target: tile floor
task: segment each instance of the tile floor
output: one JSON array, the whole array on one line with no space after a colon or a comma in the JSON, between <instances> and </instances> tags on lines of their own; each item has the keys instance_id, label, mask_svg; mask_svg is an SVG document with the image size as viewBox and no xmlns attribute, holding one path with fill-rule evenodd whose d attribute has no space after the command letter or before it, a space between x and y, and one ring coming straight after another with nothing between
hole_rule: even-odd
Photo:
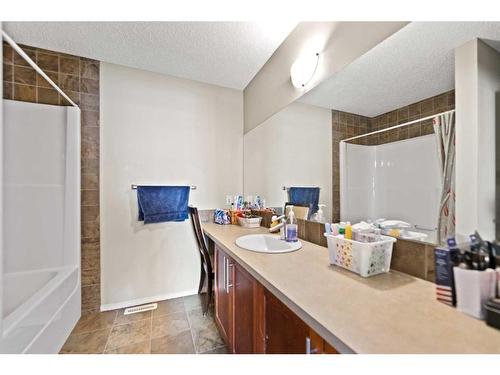
<instances>
[{"instance_id":1,"label":"tile floor","mask_svg":"<svg viewBox=\"0 0 500 375\"><path fill-rule=\"evenodd\" d=\"M214 319L213 307L207 316L203 316L201 306L201 298L196 295L158 302L157 310L129 315L123 315L124 309L112 311L91 313L82 316L60 352L64 354L74 353L101 354L196 354L220 354L227 353L224 343L217 330Z\"/></svg>"}]
</instances>

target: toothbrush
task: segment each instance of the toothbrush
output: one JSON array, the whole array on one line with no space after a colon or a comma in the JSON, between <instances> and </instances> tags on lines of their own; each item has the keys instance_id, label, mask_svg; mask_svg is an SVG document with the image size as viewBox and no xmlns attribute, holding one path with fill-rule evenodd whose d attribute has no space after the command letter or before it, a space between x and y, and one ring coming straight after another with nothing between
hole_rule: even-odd
<instances>
[{"instance_id":1,"label":"toothbrush","mask_svg":"<svg viewBox=\"0 0 500 375\"><path fill-rule=\"evenodd\" d=\"M331 228L330 223L325 223L325 230L327 234L331 234L332 232L331 233Z\"/></svg>"},{"instance_id":2,"label":"toothbrush","mask_svg":"<svg viewBox=\"0 0 500 375\"><path fill-rule=\"evenodd\" d=\"M331 230L333 235L338 235L339 233L337 224L331 224Z\"/></svg>"}]
</instances>

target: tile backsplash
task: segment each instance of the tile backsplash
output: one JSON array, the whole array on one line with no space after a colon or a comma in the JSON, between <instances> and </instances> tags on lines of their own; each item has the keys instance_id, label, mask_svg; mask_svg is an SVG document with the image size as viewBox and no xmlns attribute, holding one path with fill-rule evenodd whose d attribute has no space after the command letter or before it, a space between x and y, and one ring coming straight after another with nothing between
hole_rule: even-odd
<instances>
[{"instance_id":1,"label":"tile backsplash","mask_svg":"<svg viewBox=\"0 0 500 375\"><path fill-rule=\"evenodd\" d=\"M341 140L387 128L410 121L422 118L455 108L455 92L452 90L436 96L394 110L371 118L355 114L332 110L332 139L333 145L332 150L333 164L332 162L333 174L332 188L333 194L332 221L336 222L340 221L340 186L339 144ZM366 145L377 145L412 138L433 133L432 119L400 128L354 140L351 143Z\"/></svg>"},{"instance_id":2,"label":"tile backsplash","mask_svg":"<svg viewBox=\"0 0 500 375\"><path fill-rule=\"evenodd\" d=\"M99 74L100 65L98 61L85 58L28 46L20 46L30 57L81 109L81 221L82 311L94 311L100 309L100 244L99 221ZM54 105L70 105L63 97L19 55L7 44L3 42L3 98L8 99Z\"/></svg>"}]
</instances>

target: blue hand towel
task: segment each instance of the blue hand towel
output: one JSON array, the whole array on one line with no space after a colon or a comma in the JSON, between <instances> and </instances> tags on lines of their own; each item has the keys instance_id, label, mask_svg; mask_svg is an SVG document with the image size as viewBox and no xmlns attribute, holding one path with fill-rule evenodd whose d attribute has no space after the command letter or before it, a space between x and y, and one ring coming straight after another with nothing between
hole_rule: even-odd
<instances>
[{"instance_id":1,"label":"blue hand towel","mask_svg":"<svg viewBox=\"0 0 500 375\"><path fill-rule=\"evenodd\" d=\"M173 221L185 221L188 217L188 206L190 186L137 186L137 192L139 211L139 221L144 221L145 224Z\"/></svg>"},{"instance_id":2,"label":"blue hand towel","mask_svg":"<svg viewBox=\"0 0 500 375\"><path fill-rule=\"evenodd\" d=\"M309 220L313 214L317 212L318 208L320 189L319 187L290 187L288 190L289 199L289 203L293 205L293 204L306 206L310 207L308 218Z\"/></svg>"}]
</instances>

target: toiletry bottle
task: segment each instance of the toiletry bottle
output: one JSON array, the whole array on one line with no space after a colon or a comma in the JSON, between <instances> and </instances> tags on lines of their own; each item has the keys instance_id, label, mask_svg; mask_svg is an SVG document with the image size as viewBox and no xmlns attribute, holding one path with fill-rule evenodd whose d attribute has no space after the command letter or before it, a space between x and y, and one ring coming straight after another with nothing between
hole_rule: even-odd
<instances>
[{"instance_id":1,"label":"toiletry bottle","mask_svg":"<svg viewBox=\"0 0 500 375\"><path fill-rule=\"evenodd\" d=\"M341 222L338 224L338 228L339 234L344 235L345 233L345 227L346 223L345 222Z\"/></svg>"},{"instance_id":2,"label":"toiletry bottle","mask_svg":"<svg viewBox=\"0 0 500 375\"><path fill-rule=\"evenodd\" d=\"M339 229L338 224L333 224L331 225L332 231L332 235L339 235Z\"/></svg>"},{"instance_id":3,"label":"toiletry bottle","mask_svg":"<svg viewBox=\"0 0 500 375\"><path fill-rule=\"evenodd\" d=\"M353 240L352 239L352 227L349 222L348 222L346 226L345 227L345 239Z\"/></svg>"},{"instance_id":4,"label":"toiletry bottle","mask_svg":"<svg viewBox=\"0 0 500 375\"><path fill-rule=\"evenodd\" d=\"M318 210L315 214L314 217L314 221L318 222L319 223L324 223L326 220L324 215L323 208L324 207L327 205L323 204L318 204Z\"/></svg>"},{"instance_id":5,"label":"toiletry bottle","mask_svg":"<svg viewBox=\"0 0 500 375\"><path fill-rule=\"evenodd\" d=\"M286 223L286 241L289 242L295 242L298 240L297 237L297 223L294 212L293 211L293 206L290 206L289 205L290 209Z\"/></svg>"}]
</instances>

